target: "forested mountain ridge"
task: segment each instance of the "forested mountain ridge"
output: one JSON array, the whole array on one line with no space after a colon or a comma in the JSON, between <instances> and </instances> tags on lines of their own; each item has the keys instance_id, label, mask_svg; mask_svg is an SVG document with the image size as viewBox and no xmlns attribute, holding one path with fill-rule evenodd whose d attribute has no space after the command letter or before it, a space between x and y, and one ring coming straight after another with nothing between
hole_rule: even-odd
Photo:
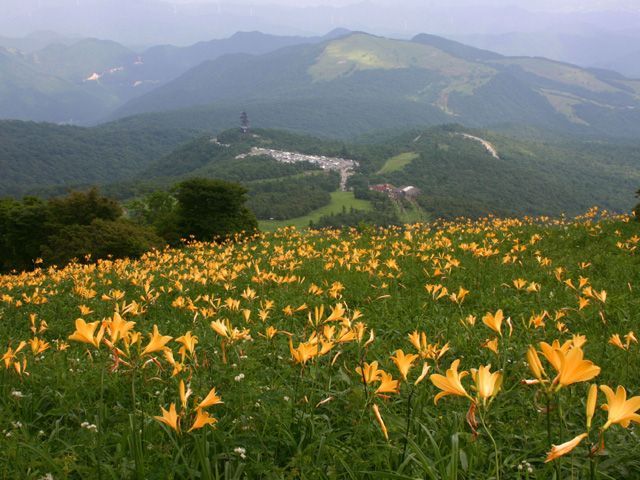
<instances>
[{"instance_id":1,"label":"forested mountain ridge","mask_svg":"<svg viewBox=\"0 0 640 480\"><path fill-rule=\"evenodd\" d=\"M0 196L11 195L18 196L45 188L58 187L63 190L72 185L102 184L126 179L143 170L146 166L174 149L177 145L194 137L198 132L185 129L167 129L141 124L128 124L122 128L119 124L109 124L91 128L16 121L0 121Z\"/></svg>"},{"instance_id":2,"label":"forested mountain ridge","mask_svg":"<svg viewBox=\"0 0 640 480\"><path fill-rule=\"evenodd\" d=\"M217 136L204 136L185 144L150 166L139 175L139 180L146 179L162 189L182 179L199 176L237 181L248 186L251 198L264 189L263 181L279 181L280 185L269 190L283 197L270 203L293 203L300 173L311 174L314 166L279 163L268 157L236 158L256 146L272 149L347 158L358 162L358 167L348 184L360 198L369 198L369 186L389 183L396 187L415 186L421 191L417 201L423 210L434 216L480 216L498 212L502 215L539 215L578 214L594 205L616 211L630 211L634 204L633 193L640 182L640 151L637 144L622 145L602 140L547 136L545 140L523 134L519 137L486 130L471 130L457 124L370 136L356 143L322 139L281 131L259 129L250 135L241 135L238 130L226 131ZM136 190L130 185L110 185L114 194L130 194Z\"/></svg>"},{"instance_id":3,"label":"forested mountain ridge","mask_svg":"<svg viewBox=\"0 0 640 480\"><path fill-rule=\"evenodd\" d=\"M157 46L138 52L115 42L90 38L74 40L52 38L52 43L39 49L23 51L17 48L0 48L0 118L45 121L60 123L91 124L101 120L122 104L171 80L205 61L215 59L223 55L242 53L262 54L293 45L316 43L346 34L344 30L336 30L322 37L279 36L255 32L239 32L229 38L202 42L190 46L182 47L167 45ZM33 42L22 42L6 42L7 45L28 46Z\"/></svg>"},{"instance_id":4,"label":"forested mountain ridge","mask_svg":"<svg viewBox=\"0 0 640 480\"><path fill-rule=\"evenodd\" d=\"M260 56L234 55L203 63L171 82L131 101L117 112L117 117L146 112L164 112L165 116L182 114L170 110L210 107L209 116L216 117L218 110L232 107L258 109L268 118L291 106L281 124L265 124L265 126L292 128L309 120L296 111L295 104L304 104L321 117L333 117L329 123L347 127L351 123L365 122L370 129L454 122L477 127L484 127L506 122L552 127L567 132L579 132L631 137L640 132L640 81L628 79L613 72L583 69L572 65L540 58L506 57L433 36L419 35L411 41L397 40L359 33L317 44L290 47ZM391 120L386 122L368 112L387 111ZM320 124L315 131L323 133L332 126Z\"/></svg>"},{"instance_id":5,"label":"forested mountain ridge","mask_svg":"<svg viewBox=\"0 0 640 480\"><path fill-rule=\"evenodd\" d=\"M383 132L349 141L324 139L287 131L256 129L252 135L240 135L239 129L225 130L220 127L207 132L189 128L168 129L152 122L134 122L134 117L125 121L87 128L13 121L0 122L0 167L5 174L0 181L0 195L20 196L27 193L58 194L71 187L102 185L108 193L120 198L133 197L193 176L225 179L246 183L278 178L290 180L312 167L282 164L272 159L260 157L235 158L256 147L353 159L359 163L351 187L365 189L374 184L415 185L421 189L424 209L437 215L481 215L495 211L504 214L542 214L577 213L595 204L618 211L628 211L633 205L632 193L640 182L640 150L636 142L615 142L610 140L547 134L539 130L520 128L516 134L466 128L459 125ZM394 168L384 168L387 161L401 154L409 154L411 161ZM479 143L468 136L483 138L496 148L499 158L495 158ZM286 181L280 190L287 190Z\"/></svg>"}]
</instances>

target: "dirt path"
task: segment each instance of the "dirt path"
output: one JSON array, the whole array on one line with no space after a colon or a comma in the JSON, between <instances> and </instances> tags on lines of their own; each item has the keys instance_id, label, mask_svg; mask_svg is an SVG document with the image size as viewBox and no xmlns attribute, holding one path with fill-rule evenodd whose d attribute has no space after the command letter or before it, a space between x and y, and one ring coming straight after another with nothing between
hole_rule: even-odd
<instances>
[{"instance_id":1,"label":"dirt path","mask_svg":"<svg viewBox=\"0 0 640 480\"><path fill-rule=\"evenodd\" d=\"M486 140L479 137L464 133L459 134L464 137L481 143L488 152L495 158L501 160L496 149L491 143Z\"/></svg>"}]
</instances>

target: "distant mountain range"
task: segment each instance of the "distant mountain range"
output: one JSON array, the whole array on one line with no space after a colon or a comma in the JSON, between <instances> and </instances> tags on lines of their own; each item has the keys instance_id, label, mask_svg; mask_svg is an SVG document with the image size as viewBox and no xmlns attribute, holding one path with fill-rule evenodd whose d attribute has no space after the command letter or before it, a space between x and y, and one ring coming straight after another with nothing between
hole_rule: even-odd
<instances>
[{"instance_id":1,"label":"distant mountain range","mask_svg":"<svg viewBox=\"0 0 640 480\"><path fill-rule=\"evenodd\" d=\"M377 129L395 128L456 122L477 128L509 123L543 126L569 132L623 137L640 135L640 82L606 70L585 68L544 58L507 56L425 33L410 40L399 40L338 29L322 37L283 37L254 32L238 33L227 39L199 43L188 47L158 46L138 52L114 42L92 39L57 42L37 51L25 52L11 48L0 48L0 117L85 125L140 114L155 114L154 121L169 125L185 120L189 128L202 129L211 124L230 127L236 124L239 111L246 109L261 126L283 128L324 135L345 137Z\"/></svg>"},{"instance_id":2,"label":"distant mountain range","mask_svg":"<svg viewBox=\"0 0 640 480\"><path fill-rule=\"evenodd\" d=\"M258 32L240 32L227 39L197 43L189 47L157 46L138 53L115 42L93 39L71 40L45 33L22 39L0 39L0 118L43 121L62 123L89 124L99 121L130 99L143 94L175 78L201 63L227 54L242 53L259 55L287 46L321 42L344 33L341 29L322 37L293 37L269 35Z\"/></svg>"},{"instance_id":3,"label":"distant mountain range","mask_svg":"<svg viewBox=\"0 0 640 480\"><path fill-rule=\"evenodd\" d=\"M539 56L586 67L607 69L615 71L631 78L640 78L640 30L636 29L612 33L585 29L585 31L571 32L514 32L497 34L473 35L462 35L451 37L456 40L480 48L491 50L507 56Z\"/></svg>"},{"instance_id":4,"label":"distant mountain range","mask_svg":"<svg viewBox=\"0 0 640 480\"><path fill-rule=\"evenodd\" d=\"M314 124L314 131L334 135L336 130L354 133L381 128L454 122L481 127L507 123L517 123L557 128L564 131L596 133L617 136L632 136L640 133L640 81L628 79L613 72L582 68L542 58L504 56L431 35L418 35L410 41L397 40L360 33L353 34L320 43L290 47L260 56L244 55L227 56L203 63L163 86L130 101L116 111L115 118L150 112L163 112L209 105L212 116L225 107L250 108L263 117L273 117L276 112L289 111L289 116L273 126L307 130L303 125ZM326 129L308 117L324 118ZM305 104L308 112L304 112L296 104Z\"/></svg>"}]
</instances>

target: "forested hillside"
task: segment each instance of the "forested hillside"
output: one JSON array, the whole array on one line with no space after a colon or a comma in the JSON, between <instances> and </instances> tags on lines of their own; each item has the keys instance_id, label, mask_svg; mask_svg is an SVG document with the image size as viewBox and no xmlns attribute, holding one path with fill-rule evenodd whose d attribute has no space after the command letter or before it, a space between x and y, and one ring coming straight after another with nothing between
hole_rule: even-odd
<instances>
[{"instance_id":1,"label":"forested hillside","mask_svg":"<svg viewBox=\"0 0 640 480\"><path fill-rule=\"evenodd\" d=\"M630 136L640 133L640 81L631 80L613 72L590 70L542 58L505 57L430 35L419 35L409 42L359 33L317 44L293 46L260 56L234 55L203 63L171 82L131 101L115 113L116 117L149 112L165 112L164 117L190 115L180 109L197 108L199 115L191 120L213 122L229 108L238 110L251 108L268 121L264 126L306 129L311 123L318 134L342 131L344 136L369 130L455 122L477 127L485 127L507 122L550 127L566 132ZM310 119L309 111L317 112L317 118Z\"/></svg>"},{"instance_id":2,"label":"forested hillside","mask_svg":"<svg viewBox=\"0 0 640 480\"><path fill-rule=\"evenodd\" d=\"M0 118L84 124L92 124L102 120L127 101L157 88L203 62L213 60L224 55L243 53L259 55L288 46L316 43L343 35L346 31L336 30L323 37L281 36L252 32L239 32L229 38L206 41L187 46L158 45L137 52L116 42L91 38L71 40L49 35L39 38L0 42Z\"/></svg>"},{"instance_id":3,"label":"forested hillside","mask_svg":"<svg viewBox=\"0 0 640 480\"><path fill-rule=\"evenodd\" d=\"M261 219L292 219L330 203L329 193L337 190L337 184L318 183L317 166L306 163L283 164L268 156L237 157L257 147L356 160L359 165L349 183L360 198L369 199L369 185L388 183L398 186L414 185L422 191L415 204L432 216L478 216L494 213L506 215L578 213L595 204L617 211L629 211L634 204L632 194L640 183L640 150L634 141L621 142L556 135L533 129L512 129L508 134L485 130L470 130L457 125L409 130L404 132L388 131L350 141L324 139L285 131L257 129L247 136L234 129L214 134L186 128L166 128L153 122L137 123L132 119L89 129L22 122L0 122L0 164L5 175L0 180L0 195L19 196L29 192L49 196L63 193L69 188L100 184L106 193L124 200L167 188L178 181L196 176L241 182L249 188L249 203ZM492 156L479 141L470 139L468 135L484 139L496 148L499 159Z\"/></svg>"},{"instance_id":4,"label":"forested hillside","mask_svg":"<svg viewBox=\"0 0 640 480\"><path fill-rule=\"evenodd\" d=\"M536 139L519 139L488 131L471 132L491 143L497 151L499 158L492 156L481 143L462 136L464 129L435 128L424 134L405 136L404 150L417 155L410 163L398 170L370 176L370 181L378 183L389 182L396 185L416 185L423 191L418 201L427 210L437 215L458 216L475 216L493 213L503 215L557 214L562 213L577 214L593 205L598 205L618 211L630 211L633 204L634 185L640 184L640 152L636 146L623 146L601 141L568 139L540 141ZM403 144L398 138L398 149Z\"/></svg>"},{"instance_id":5,"label":"forested hillside","mask_svg":"<svg viewBox=\"0 0 640 480\"><path fill-rule=\"evenodd\" d=\"M640 151L636 145L545 134L539 131L521 131L519 136L483 130L471 130L455 125L399 132L390 132L362 137L359 142L344 143L273 130L257 130L251 135L243 135L235 130L224 132L217 137L204 137L184 145L147 169L138 178L147 180L144 188L163 188L182 178L201 176L239 181L249 188L249 205L254 207L259 218L289 219L301 215L294 205L323 205L308 202L303 189L312 191L317 178L303 188L314 166L301 164L283 164L266 157L250 157L240 160L235 157L255 146L314 154L346 157L357 161L359 165L349 183L359 198L371 199L370 185L389 183L397 187L411 185L421 189L415 205L434 217L482 216L494 213L505 215L541 215L576 214L594 205L617 211L629 212L635 203L633 194L640 182ZM121 197L137 195L133 184L109 185L108 190ZM479 140L487 141L497 151L494 157ZM269 188L270 196L265 196L265 188ZM335 185L326 192L338 189ZM387 212L378 212L386 218Z\"/></svg>"},{"instance_id":6,"label":"forested hillside","mask_svg":"<svg viewBox=\"0 0 640 480\"><path fill-rule=\"evenodd\" d=\"M100 184L128 179L174 149L179 144L193 137L197 133L186 129L167 129L141 124L127 124L124 128L117 124L109 124L92 128L86 128L20 121L0 121L0 196L11 195L20 195L39 189L77 185Z\"/></svg>"}]
</instances>

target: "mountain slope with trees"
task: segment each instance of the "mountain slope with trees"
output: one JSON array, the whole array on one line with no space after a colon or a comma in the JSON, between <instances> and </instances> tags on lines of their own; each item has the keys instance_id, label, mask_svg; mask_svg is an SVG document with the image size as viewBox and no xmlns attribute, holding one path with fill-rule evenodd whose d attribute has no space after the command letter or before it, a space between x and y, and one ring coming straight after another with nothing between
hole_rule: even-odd
<instances>
[{"instance_id":1,"label":"mountain slope with trees","mask_svg":"<svg viewBox=\"0 0 640 480\"><path fill-rule=\"evenodd\" d=\"M380 132L349 141L321 138L279 130L256 129L244 136L239 129L223 130L219 125L217 135L192 128L168 128L160 122L141 122L139 116L93 128L84 128L12 121L0 122L0 166L5 174L0 181L0 196L33 193L49 196L64 193L69 187L82 188L91 185L101 185L106 194L123 200L146 195L192 177L201 177L239 182L248 189L249 206L254 208L260 219L288 219L307 214L329 203L330 193L338 189L338 181L309 163L283 164L268 156L237 157L257 147L356 160L360 164L348 183L358 198L372 200L369 185L390 183L396 186L413 185L422 190L416 205L432 216L483 215L497 212L504 215L578 213L594 205L620 211L630 211L633 206L632 194L640 183L640 150L636 141L622 141L593 137L579 137L514 126L506 127L503 132L481 129L469 129L460 125ZM496 148L499 158L493 157L479 141L471 139L467 135L486 140ZM387 161L398 157L407 159L391 168L384 168Z\"/></svg>"},{"instance_id":2,"label":"mountain slope with trees","mask_svg":"<svg viewBox=\"0 0 640 480\"><path fill-rule=\"evenodd\" d=\"M72 40L49 36L51 43L35 50L27 48L34 42L5 42L29 50L24 52L18 48L0 48L0 118L72 123L77 124L90 124L101 120L127 101L150 91L204 62L216 59L224 55L244 53L257 55L294 45L319 43L345 34L344 30L336 30L322 37L279 36L253 32L239 32L229 38L203 42L183 47L167 45L157 46L138 52L112 41L91 38Z\"/></svg>"},{"instance_id":3,"label":"mountain slope with trees","mask_svg":"<svg viewBox=\"0 0 640 480\"><path fill-rule=\"evenodd\" d=\"M31 191L49 187L59 187L63 190L67 186L98 184L124 180L142 171L149 165L174 149L180 144L194 137L198 133L187 129L168 129L140 124L111 124L90 128L17 121L0 121L0 197L6 195L22 195Z\"/></svg>"},{"instance_id":4,"label":"mountain slope with trees","mask_svg":"<svg viewBox=\"0 0 640 480\"><path fill-rule=\"evenodd\" d=\"M290 47L260 56L234 55L203 63L171 82L129 102L115 113L117 117L147 112L166 112L165 116L184 115L170 110L209 106L209 116L214 117L227 108L263 110L265 117L277 116L279 111L286 112L288 126L307 122L308 110L296 111L295 104L313 105L323 120L318 131L323 132L336 122L345 127L364 118L370 128L380 128L372 112L388 110L391 117L401 117L401 126L455 122L478 127L510 122L550 127L569 132L630 136L640 133L640 81L631 80L613 72L590 70L541 58L505 57L430 35L419 35L410 42L357 33L350 35L318 44ZM395 127L392 120L382 127ZM334 115L341 107L343 115Z\"/></svg>"}]
</instances>

